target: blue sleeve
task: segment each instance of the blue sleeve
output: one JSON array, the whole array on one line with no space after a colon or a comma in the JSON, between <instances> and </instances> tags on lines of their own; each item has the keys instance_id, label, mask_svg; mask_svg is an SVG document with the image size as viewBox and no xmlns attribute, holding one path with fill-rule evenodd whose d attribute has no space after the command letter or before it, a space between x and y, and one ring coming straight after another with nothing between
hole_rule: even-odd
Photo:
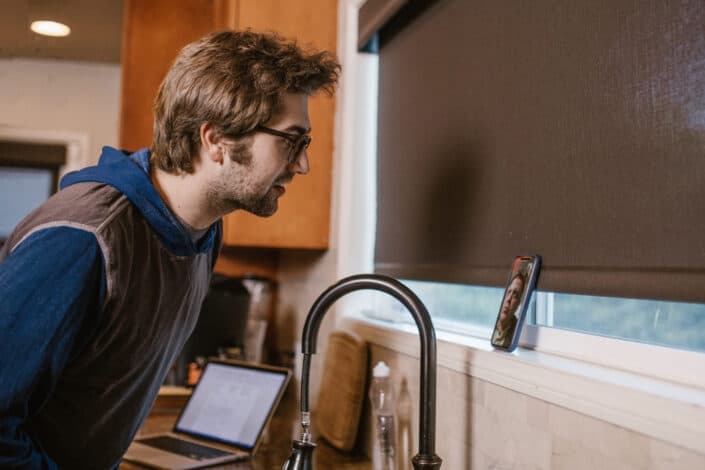
<instances>
[{"instance_id":1,"label":"blue sleeve","mask_svg":"<svg viewBox=\"0 0 705 470\"><path fill-rule=\"evenodd\" d=\"M57 466L24 431L24 423L40 410L52 394L58 378L70 358L77 353L97 326L105 292L104 265L101 250L93 233L69 227L42 229L31 235L12 251L0 264L0 468L34 468L53 469Z\"/></svg>"}]
</instances>

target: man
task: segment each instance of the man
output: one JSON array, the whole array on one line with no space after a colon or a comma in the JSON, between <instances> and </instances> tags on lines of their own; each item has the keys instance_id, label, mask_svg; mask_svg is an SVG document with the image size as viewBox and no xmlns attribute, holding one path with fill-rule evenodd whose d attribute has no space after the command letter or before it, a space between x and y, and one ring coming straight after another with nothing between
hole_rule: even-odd
<instances>
[{"instance_id":1,"label":"man","mask_svg":"<svg viewBox=\"0 0 705 470\"><path fill-rule=\"evenodd\" d=\"M508 348L511 344L514 332L518 321L515 313L520 303L524 289L525 283L524 277L520 272L513 276L505 293L498 319L492 339L492 345Z\"/></svg>"},{"instance_id":2,"label":"man","mask_svg":"<svg viewBox=\"0 0 705 470\"><path fill-rule=\"evenodd\" d=\"M328 52L308 52L275 36L246 32L215 33L183 48L161 86L155 104L154 141L152 147L130 154L106 147L98 165L65 176L61 190L19 224L0 254L0 468L37 468L102 469L115 468L147 414L170 367L194 327L221 241L221 216L240 208L265 217L277 211L277 202L294 175L308 173L307 149L309 142L308 96L320 90L333 91L340 67Z\"/></svg>"}]
</instances>

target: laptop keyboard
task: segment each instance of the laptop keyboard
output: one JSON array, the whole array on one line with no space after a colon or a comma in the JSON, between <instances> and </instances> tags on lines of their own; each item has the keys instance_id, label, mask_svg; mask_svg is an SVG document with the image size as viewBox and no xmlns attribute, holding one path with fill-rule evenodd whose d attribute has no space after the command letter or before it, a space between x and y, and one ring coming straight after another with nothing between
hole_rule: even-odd
<instances>
[{"instance_id":1,"label":"laptop keyboard","mask_svg":"<svg viewBox=\"0 0 705 470\"><path fill-rule=\"evenodd\" d=\"M180 439L168 436L159 436L155 437L137 440L139 443L184 456L197 460L202 460L232 455L232 453Z\"/></svg>"}]
</instances>

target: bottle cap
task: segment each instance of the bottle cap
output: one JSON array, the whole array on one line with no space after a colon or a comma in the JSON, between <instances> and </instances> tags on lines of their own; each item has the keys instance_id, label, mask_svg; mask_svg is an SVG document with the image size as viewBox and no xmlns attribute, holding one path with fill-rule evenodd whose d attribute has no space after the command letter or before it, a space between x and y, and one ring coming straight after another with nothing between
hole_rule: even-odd
<instances>
[{"instance_id":1,"label":"bottle cap","mask_svg":"<svg viewBox=\"0 0 705 470\"><path fill-rule=\"evenodd\" d=\"M373 377L378 378L384 378L389 377L390 368L387 365L384 361L379 361L375 366L373 370Z\"/></svg>"}]
</instances>

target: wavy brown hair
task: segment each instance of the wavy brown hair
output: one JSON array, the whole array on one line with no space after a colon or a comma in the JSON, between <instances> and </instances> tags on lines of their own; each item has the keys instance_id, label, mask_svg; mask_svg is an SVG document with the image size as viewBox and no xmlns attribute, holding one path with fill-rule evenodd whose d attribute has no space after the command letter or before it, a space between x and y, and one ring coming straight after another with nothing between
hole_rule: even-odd
<instances>
[{"instance_id":1,"label":"wavy brown hair","mask_svg":"<svg viewBox=\"0 0 705 470\"><path fill-rule=\"evenodd\" d=\"M256 126L266 123L279 109L282 93L299 93L311 95L320 90L332 94L339 78L340 66L332 53L305 49L272 33L261 33L247 30L212 33L186 46L181 50L160 86L154 105L154 135L151 149L152 161L162 170L174 173L193 172L192 156L200 149L199 129L203 123L211 123L220 135L242 136L254 130Z\"/></svg>"}]
</instances>

